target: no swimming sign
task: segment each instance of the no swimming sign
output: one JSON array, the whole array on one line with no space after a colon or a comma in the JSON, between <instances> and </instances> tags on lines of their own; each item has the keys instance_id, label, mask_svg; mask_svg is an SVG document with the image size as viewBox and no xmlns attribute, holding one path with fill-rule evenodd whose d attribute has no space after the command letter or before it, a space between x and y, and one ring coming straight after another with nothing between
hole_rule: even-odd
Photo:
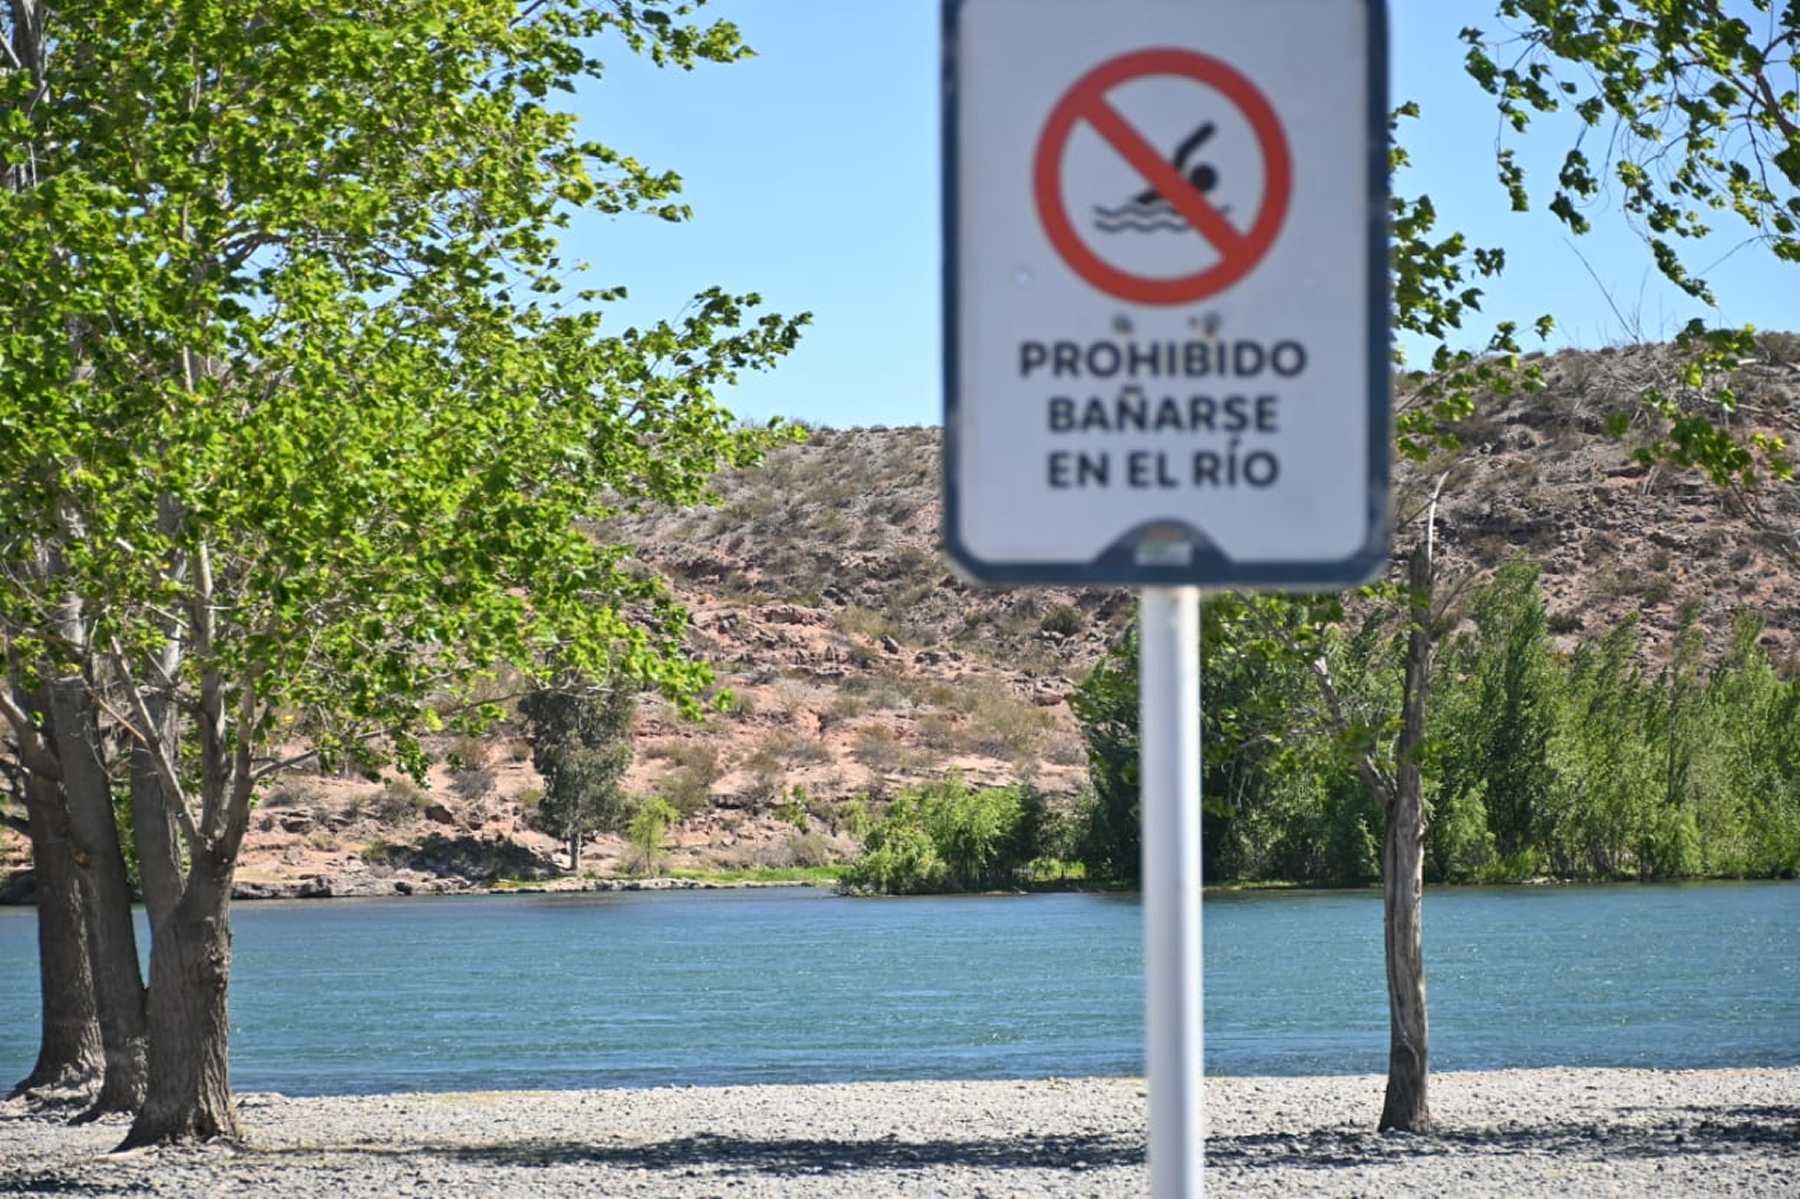
<instances>
[{"instance_id":1,"label":"no swimming sign","mask_svg":"<svg viewBox=\"0 0 1800 1199\"><path fill-rule=\"evenodd\" d=\"M981 581L1299 587L1350 585L1378 574L1387 554L1388 418L1385 16L1379 0L947 0L945 40L946 546L961 570Z\"/></svg>"}]
</instances>

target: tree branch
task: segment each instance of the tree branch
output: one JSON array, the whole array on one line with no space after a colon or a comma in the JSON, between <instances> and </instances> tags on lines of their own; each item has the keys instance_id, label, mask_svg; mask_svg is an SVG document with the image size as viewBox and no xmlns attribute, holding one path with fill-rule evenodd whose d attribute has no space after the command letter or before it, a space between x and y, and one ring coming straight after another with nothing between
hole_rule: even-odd
<instances>
[{"instance_id":1,"label":"tree branch","mask_svg":"<svg viewBox=\"0 0 1800 1199\"><path fill-rule=\"evenodd\" d=\"M22 765L32 773L55 782L63 780L60 760L45 742L41 732L24 709L5 688L0 688L0 713L13 728L17 755Z\"/></svg>"},{"instance_id":2,"label":"tree branch","mask_svg":"<svg viewBox=\"0 0 1800 1199\"><path fill-rule=\"evenodd\" d=\"M215 819L217 826L208 830L228 855L235 855L247 828L255 781L252 769L252 754L257 718L256 687L259 672L254 666L247 669L239 684L237 726L234 731L227 797L218 807Z\"/></svg>"},{"instance_id":3,"label":"tree branch","mask_svg":"<svg viewBox=\"0 0 1800 1199\"><path fill-rule=\"evenodd\" d=\"M1340 696L1331 677L1329 666L1321 655L1313 659L1310 668L1317 682L1331 718L1340 733L1349 732L1351 726ZM1396 790L1394 779L1380 767L1372 752L1365 747L1357 751L1359 769L1366 781L1376 786L1385 806L1391 806Z\"/></svg>"},{"instance_id":4,"label":"tree branch","mask_svg":"<svg viewBox=\"0 0 1800 1199\"><path fill-rule=\"evenodd\" d=\"M150 753L161 781L165 805L172 810L191 848L196 851L207 845L195 823L177 773L148 710L141 691L134 680L123 652L115 638L110 642L111 655L135 707L137 718L142 724L142 732L129 721L121 721L122 726Z\"/></svg>"},{"instance_id":5,"label":"tree branch","mask_svg":"<svg viewBox=\"0 0 1800 1199\"><path fill-rule=\"evenodd\" d=\"M1776 122L1790 141L1800 142L1800 127L1783 109L1765 72L1759 70L1754 77L1761 97L1770 115Z\"/></svg>"},{"instance_id":6,"label":"tree branch","mask_svg":"<svg viewBox=\"0 0 1800 1199\"><path fill-rule=\"evenodd\" d=\"M1450 471L1440 473L1434 485L1427 513L1427 525L1426 554L1428 562L1435 562L1435 530L1438 504Z\"/></svg>"},{"instance_id":7,"label":"tree branch","mask_svg":"<svg viewBox=\"0 0 1800 1199\"><path fill-rule=\"evenodd\" d=\"M223 807L229 794L229 764L226 757L225 681L213 656L216 621L213 602L215 592L210 550L204 540L196 548L194 557L196 590L191 600L194 656L201 666L201 680L198 723L200 735L202 783L200 825L209 830L218 829Z\"/></svg>"}]
</instances>

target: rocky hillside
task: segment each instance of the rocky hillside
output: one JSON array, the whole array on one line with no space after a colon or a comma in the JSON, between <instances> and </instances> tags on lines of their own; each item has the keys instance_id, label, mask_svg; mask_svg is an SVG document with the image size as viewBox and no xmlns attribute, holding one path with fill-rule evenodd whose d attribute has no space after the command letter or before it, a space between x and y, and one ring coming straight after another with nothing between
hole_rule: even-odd
<instances>
[{"instance_id":1,"label":"rocky hillside","mask_svg":"<svg viewBox=\"0 0 1800 1199\"><path fill-rule=\"evenodd\" d=\"M1439 536L1453 574L1484 571L1511 557L1526 556L1542 564L1552 629L1569 645L1582 634L1599 635L1635 613L1657 649L1665 649L1690 606L1710 631L1722 634L1739 611L1756 610L1768 621L1765 639L1777 661L1793 669L1800 631L1800 484L1765 483L1746 503L1723 492L1699 471L1642 466L1632 453L1650 438L1637 414L1637 397L1648 387L1678 394L1680 369L1670 348L1652 346L1590 353L1567 352L1541 361L1547 389L1492 406L1463 433L1473 451L1450 477L1440 509ZM1740 399L1734 419L1742 434L1761 430L1800 445L1800 336L1764 335L1762 358L1742 363L1732 382ZM1429 470L1402 469L1401 484L1415 499L1427 490ZM1634 419L1622 439L1607 437L1608 419L1616 415Z\"/></svg>"},{"instance_id":2,"label":"rocky hillside","mask_svg":"<svg viewBox=\"0 0 1800 1199\"><path fill-rule=\"evenodd\" d=\"M641 564L663 575L693 612L693 648L711 660L734 697L731 712L692 725L653 702L641 709L630 789L667 797L685 816L669 836L667 867L728 869L825 864L853 853L849 801L959 771L976 784L1029 780L1049 793L1073 796L1085 781L1082 743L1066 697L1135 611L1129 593L1113 590L999 590L968 586L949 573L938 550L940 431L930 428L818 430L758 468L721 479L718 507L625 521L608 533L638 546ZM1777 661L1793 662L1800 617L1794 562L1782 553L1782 528L1800 529L1800 488L1774 488L1762 500L1772 520L1759 524L1697 473L1645 468L1631 460L1639 429L1616 441L1603 433L1610 414L1633 411L1637 392L1671 371L1668 350L1646 347L1544 358L1547 391L1489 404L1462 433L1471 450L1450 469L1439 507L1438 534L1449 572L1466 576L1523 554L1543 563L1553 630L1568 643L1639 613L1656 646L1666 646L1688 604L1715 630L1745 607L1763 612ZM240 876L246 893L373 893L472 886L489 877L554 876L562 863L557 846L529 826L539 786L517 729L502 728L482 747L461 746L461 758L488 758L472 769L433 768L430 789L297 774L262 804ZM1800 339L1775 337L1739 372L1740 420L1793 438L1800 420ZM1400 514L1416 511L1446 464L1400 468ZM621 839L599 838L582 865L605 876L634 865ZM24 849L15 838L3 851L19 867Z\"/></svg>"}]
</instances>

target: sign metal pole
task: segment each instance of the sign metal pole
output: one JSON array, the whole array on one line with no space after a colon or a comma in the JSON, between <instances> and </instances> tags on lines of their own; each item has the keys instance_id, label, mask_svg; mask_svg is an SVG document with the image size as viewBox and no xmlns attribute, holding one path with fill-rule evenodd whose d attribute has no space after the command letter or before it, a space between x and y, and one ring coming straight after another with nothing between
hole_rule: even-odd
<instances>
[{"instance_id":1,"label":"sign metal pole","mask_svg":"<svg viewBox=\"0 0 1800 1199\"><path fill-rule=\"evenodd\" d=\"M1198 1199L1204 1192L1201 948L1200 669L1198 588L1146 587L1140 597L1140 674L1142 893L1145 946L1146 1059L1149 1115L1148 1160L1154 1199Z\"/></svg>"},{"instance_id":2,"label":"sign metal pole","mask_svg":"<svg viewBox=\"0 0 1800 1199\"><path fill-rule=\"evenodd\" d=\"M1226 0L1065 0L1046 21L1044 0L943 0L944 549L963 578L995 585L1129 586L1140 589L1140 794L1150 1181L1154 1199L1198 1199L1203 1193L1200 588L1334 590L1380 577L1389 555L1390 402L1387 0L1315 0L1277 7Z\"/></svg>"}]
</instances>

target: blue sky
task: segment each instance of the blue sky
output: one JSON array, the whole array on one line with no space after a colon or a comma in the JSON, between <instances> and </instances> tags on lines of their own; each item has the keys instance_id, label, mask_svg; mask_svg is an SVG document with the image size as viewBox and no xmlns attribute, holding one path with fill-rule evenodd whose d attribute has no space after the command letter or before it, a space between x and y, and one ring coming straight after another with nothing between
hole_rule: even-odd
<instances>
[{"instance_id":1,"label":"blue sky","mask_svg":"<svg viewBox=\"0 0 1800 1199\"><path fill-rule=\"evenodd\" d=\"M622 325L678 315L689 296L710 285L760 292L775 312L811 311L815 320L800 349L772 375L748 377L724 399L743 418L786 416L834 426L937 423L940 418L938 3L934 0L713 0L702 13L736 21L759 56L735 65L659 71L612 46L606 79L576 97L585 135L682 175L695 220L675 226L641 216L581 216L568 239L569 256L590 263L589 285L625 284L631 295L613 314ZM1710 313L1662 281L1640 241L1604 208L1589 214L1596 231L1576 241L1547 213L1513 214L1494 178L1493 154L1498 125L1489 100L1463 73L1457 31L1467 24L1491 29L1493 0L1391 0L1393 96L1418 100L1424 112L1403 134L1416 164L1397 180L1397 191L1432 195L1445 229L1462 228L1475 244L1506 246L1509 270L1489 288L1485 314L1527 322L1544 312L1556 313L1561 328L1548 345L1598 347L1631 339L1606 297L1648 338L1668 337L1692 316L1779 330L1800 327L1794 300L1797 273L1751 245L1708 273L1722 306ZM1573 130L1565 123L1520 143L1522 161L1537 180L1551 180ZM1701 268L1731 253L1738 239L1719 236L1689 259Z\"/></svg>"}]
</instances>

